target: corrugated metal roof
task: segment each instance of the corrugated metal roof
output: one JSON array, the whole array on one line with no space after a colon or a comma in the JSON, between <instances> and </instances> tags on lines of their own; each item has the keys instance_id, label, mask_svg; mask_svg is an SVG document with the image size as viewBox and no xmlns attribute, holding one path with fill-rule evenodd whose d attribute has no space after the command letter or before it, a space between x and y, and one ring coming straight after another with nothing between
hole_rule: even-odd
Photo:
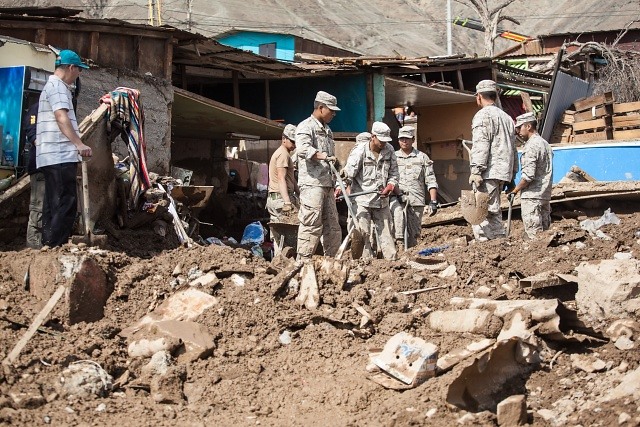
<instances>
[{"instance_id":1,"label":"corrugated metal roof","mask_svg":"<svg viewBox=\"0 0 640 427\"><path fill-rule=\"evenodd\" d=\"M543 138L549 141L555 124L566 109L577 99L589 96L591 91L591 87L587 81L574 77L563 72L559 71L556 76L548 104L541 134Z\"/></svg>"}]
</instances>

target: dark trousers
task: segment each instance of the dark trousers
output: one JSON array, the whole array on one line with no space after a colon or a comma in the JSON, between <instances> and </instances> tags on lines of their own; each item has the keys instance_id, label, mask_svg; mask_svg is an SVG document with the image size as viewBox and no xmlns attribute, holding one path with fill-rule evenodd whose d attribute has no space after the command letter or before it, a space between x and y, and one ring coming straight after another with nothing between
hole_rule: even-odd
<instances>
[{"instance_id":1,"label":"dark trousers","mask_svg":"<svg viewBox=\"0 0 640 427\"><path fill-rule=\"evenodd\" d=\"M67 242L71 234L76 217L77 207L77 188L76 184L77 166L77 162L65 163L47 166L39 168L44 175L45 189L42 223L43 228L42 237L42 243L51 247L59 246Z\"/></svg>"}]
</instances>

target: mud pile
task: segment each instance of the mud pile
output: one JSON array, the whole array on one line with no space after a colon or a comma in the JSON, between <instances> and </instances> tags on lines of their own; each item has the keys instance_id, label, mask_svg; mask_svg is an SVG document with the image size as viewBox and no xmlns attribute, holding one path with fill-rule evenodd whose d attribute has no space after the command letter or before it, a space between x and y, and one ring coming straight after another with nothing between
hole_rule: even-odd
<instances>
[{"instance_id":1,"label":"mud pile","mask_svg":"<svg viewBox=\"0 0 640 427\"><path fill-rule=\"evenodd\" d=\"M574 276L580 263L617 258L635 258L639 250L640 213L620 214L621 223L600 228L611 240L595 239L580 228L578 218L553 222L553 228L535 241L522 241L522 224L517 220L511 238L481 243L471 242L469 226L450 225L424 229L421 244L398 260L346 261L323 269L323 258L314 261L321 303L314 311L299 306L295 299L300 280L282 280L295 266L292 260L279 258L269 263L245 250L214 246L157 250L160 246L142 236L125 237L108 251L70 245L43 253L48 256L89 256L101 266L113 290L104 308L104 317L97 322L66 325L64 307L56 306L45 325L31 338L13 365L4 365L0 379L0 421L14 425L83 425L87 424L160 425L408 425L497 424L497 404L511 395L525 395L527 421L535 425L636 425L640 422L637 380L628 391L608 396L640 366L636 331L630 329L632 349L621 349L604 330L617 318L637 319L638 312L585 325L566 316L576 311L576 282L524 291L519 280L545 272ZM413 389L399 391L387 389L368 379L369 353L382 348L390 337L403 331L438 346L440 357L485 339L494 340L499 329L458 332L436 330L430 320L431 314L461 310L451 299L481 298L493 302L551 300L561 304L559 330L552 339L542 326L530 328L537 361L511 374L511 380L491 388L491 377L485 377L487 393L480 399L469 372L480 352ZM149 374L150 357L132 358L123 331L183 290L195 287L210 297L213 305L193 319L212 337L211 348L200 357L190 358L171 347L162 366L166 375ZM0 252L0 358L4 359L46 302L25 289L25 271L44 255L37 250ZM91 392L70 391L74 368L101 369ZM452 385L467 381L467 394L460 405L451 404L455 394ZM428 256L417 255L425 247L446 249ZM503 331L516 321L500 319ZM86 391L89 373L79 381ZM495 353L482 356L488 361L499 358Z\"/></svg>"}]
</instances>

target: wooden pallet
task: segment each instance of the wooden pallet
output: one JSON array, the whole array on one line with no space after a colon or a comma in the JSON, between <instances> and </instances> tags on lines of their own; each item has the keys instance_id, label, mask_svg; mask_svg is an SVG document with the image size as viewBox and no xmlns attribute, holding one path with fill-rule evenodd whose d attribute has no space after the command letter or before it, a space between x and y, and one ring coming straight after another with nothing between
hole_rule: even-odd
<instances>
[{"instance_id":1,"label":"wooden pallet","mask_svg":"<svg viewBox=\"0 0 640 427\"><path fill-rule=\"evenodd\" d=\"M591 120L608 116L613 114L614 110L613 106L614 104L607 104L596 107L593 107L585 111L579 112L574 113L574 122L581 122Z\"/></svg>"},{"instance_id":2,"label":"wooden pallet","mask_svg":"<svg viewBox=\"0 0 640 427\"><path fill-rule=\"evenodd\" d=\"M591 108L606 104L610 104L614 103L614 97L612 92L606 92L606 93L578 100L573 103L575 111L578 112L584 111Z\"/></svg>"},{"instance_id":3,"label":"wooden pallet","mask_svg":"<svg viewBox=\"0 0 640 427\"><path fill-rule=\"evenodd\" d=\"M616 129L634 129L640 127L640 114L636 114L634 115L630 115L614 116L613 119L612 126Z\"/></svg>"},{"instance_id":4,"label":"wooden pallet","mask_svg":"<svg viewBox=\"0 0 640 427\"><path fill-rule=\"evenodd\" d=\"M573 141L576 143L582 143L587 142L608 140L613 139L613 132L611 128L607 128L608 129L586 131L579 133L575 133L573 136Z\"/></svg>"},{"instance_id":5,"label":"wooden pallet","mask_svg":"<svg viewBox=\"0 0 640 427\"><path fill-rule=\"evenodd\" d=\"M640 102L630 102L628 103L624 103L614 104L613 107L613 113L616 114L622 114L630 112L639 111L640 111Z\"/></svg>"},{"instance_id":6,"label":"wooden pallet","mask_svg":"<svg viewBox=\"0 0 640 427\"><path fill-rule=\"evenodd\" d=\"M574 133L578 133L584 131L593 131L603 129L611 126L611 116L607 116L601 118L579 122L574 123L572 126Z\"/></svg>"},{"instance_id":7,"label":"wooden pallet","mask_svg":"<svg viewBox=\"0 0 640 427\"><path fill-rule=\"evenodd\" d=\"M613 139L616 140L636 140L640 139L640 129L631 129L627 130L614 130L613 133Z\"/></svg>"}]
</instances>

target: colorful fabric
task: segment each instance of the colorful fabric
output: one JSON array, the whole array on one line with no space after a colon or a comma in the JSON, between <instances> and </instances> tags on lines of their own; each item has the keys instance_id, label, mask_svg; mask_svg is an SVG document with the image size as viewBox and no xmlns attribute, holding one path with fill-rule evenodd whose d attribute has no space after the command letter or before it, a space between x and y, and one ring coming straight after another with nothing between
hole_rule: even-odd
<instances>
[{"instance_id":1,"label":"colorful fabric","mask_svg":"<svg viewBox=\"0 0 640 427\"><path fill-rule=\"evenodd\" d=\"M140 196L151 187L146 161L146 143L144 137L144 113L139 91L124 87L120 87L102 97L100 101L110 106L108 126L109 132L114 127L121 130L123 139L127 140L127 146L129 151L131 184L129 202L129 209L132 210L138 207Z\"/></svg>"}]
</instances>

